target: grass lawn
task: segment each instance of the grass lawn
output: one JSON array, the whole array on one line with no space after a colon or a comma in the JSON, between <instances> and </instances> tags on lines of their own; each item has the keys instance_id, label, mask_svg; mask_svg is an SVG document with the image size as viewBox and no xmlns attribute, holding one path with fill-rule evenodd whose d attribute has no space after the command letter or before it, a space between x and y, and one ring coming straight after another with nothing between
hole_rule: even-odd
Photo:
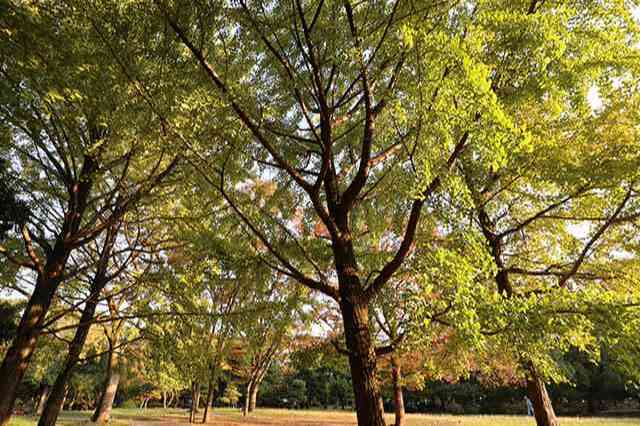
<instances>
[{"instance_id":1,"label":"grass lawn","mask_svg":"<svg viewBox=\"0 0 640 426\"><path fill-rule=\"evenodd\" d=\"M231 426L252 425L322 426L336 426L355 425L355 414L347 412L333 411L313 411L266 409L258 409L256 413L244 418L236 409L216 408L214 418L210 424ZM443 415L410 414L407 417L407 426L534 426L536 422L530 417L521 416ZM135 409L115 409L110 424L123 425L155 426L186 425L188 418L186 410L167 409L149 409L144 411ZM574 418L566 417L561 419L560 425L599 426L621 426L640 425L640 419L620 418ZM64 412L58 424L65 425L76 425L89 424L88 419L91 412ZM37 419L26 417L15 417L9 424L13 426L31 426L36 424ZM387 420L388 424L392 424L393 415L389 415Z\"/></svg>"}]
</instances>

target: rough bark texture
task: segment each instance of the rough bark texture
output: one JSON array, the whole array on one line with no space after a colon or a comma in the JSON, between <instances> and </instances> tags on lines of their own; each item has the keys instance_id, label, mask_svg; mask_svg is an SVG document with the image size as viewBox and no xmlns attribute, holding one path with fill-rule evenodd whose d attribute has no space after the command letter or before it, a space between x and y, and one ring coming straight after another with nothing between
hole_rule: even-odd
<instances>
[{"instance_id":1,"label":"rough bark texture","mask_svg":"<svg viewBox=\"0 0 640 426\"><path fill-rule=\"evenodd\" d=\"M537 426L558 426L558 422L549 396L544 382L532 364L529 364L528 369L529 375L527 379L527 391L529 399L532 401Z\"/></svg>"},{"instance_id":2,"label":"rough bark texture","mask_svg":"<svg viewBox=\"0 0 640 426\"><path fill-rule=\"evenodd\" d=\"M405 422L405 412L403 396L403 390L401 380L402 379L401 372L401 359L395 354L391 356L392 375L394 394L395 426L404 426Z\"/></svg>"},{"instance_id":3,"label":"rough bark texture","mask_svg":"<svg viewBox=\"0 0 640 426\"><path fill-rule=\"evenodd\" d=\"M60 279L53 276L46 270L44 274L39 274L34 291L26 307L17 331L16 336L7 352L0 368L0 425L4 426L8 424L15 402L17 389L25 373L32 355L35 349L40 330L53 298L56 289ZM59 268L54 269L61 271L65 263L60 263Z\"/></svg>"},{"instance_id":4,"label":"rough bark texture","mask_svg":"<svg viewBox=\"0 0 640 426\"><path fill-rule=\"evenodd\" d=\"M200 398L200 383L193 381L192 384L192 391L191 389L192 398L189 422L191 423L195 423L196 417L198 410Z\"/></svg>"},{"instance_id":5,"label":"rough bark texture","mask_svg":"<svg viewBox=\"0 0 640 426\"><path fill-rule=\"evenodd\" d=\"M92 421L100 423L108 422L113 405L114 400L118 387L120 379L120 376L118 364L118 357L113 349L109 351L108 357L107 376L105 383L105 387L92 419Z\"/></svg>"},{"instance_id":6,"label":"rough bark texture","mask_svg":"<svg viewBox=\"0 0 640 426\"><path fill-rule=\"evenodd\" d=\"M332 245L340 295L339 303L342 317L351 375L358 422L358 426L385 426L383 403L376 374L377 370L377 363L375 349L371 337L369 321L369 302L364 292L362 284L358 275L358 268L349 228L347 215L339 215L337 222L338 227L341 231L341 237L332 239Z\"/></svg>"},{"instance_id":7,"label":"rough bark texture","mask_svg":"<svg viewBox=\"0 0 640 426\"><path fill-rule=\"evenodd\" d=\"M340 303L344 325L346 342L349 353L349 361L358 422L358 426L385 426L383 406L376 374L376 357L369 330L368 305L361 303L353 303L349 297L342 297Z\"/></svg>"}]
</instances>

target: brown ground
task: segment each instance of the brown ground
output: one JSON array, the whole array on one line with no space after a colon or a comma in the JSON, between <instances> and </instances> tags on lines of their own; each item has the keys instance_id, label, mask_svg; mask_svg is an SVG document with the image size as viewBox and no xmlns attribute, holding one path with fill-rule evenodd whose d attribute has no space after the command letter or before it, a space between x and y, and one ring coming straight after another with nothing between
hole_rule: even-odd
<instances>
[{"instance_id":1,"label":"brown ground","mask_svg":"<svg viewBox=\"0 0 640 426\"><path fill-rule=\"evenodd\" d=\"M279 415L275 416L271 416L262 414L258 417L254 417L250 416L245 418L239 415L217 413L207 425L227 426L265 425L308 426L352 426L357 424L355 417L351 419L345 419L343 415L338 419L332 418L332 415L322 416L309 416L309 418L301 418L296 416L288 417ZM136 418L131 418L131 425L138 426L184 426L189 425L187 417L176 417ZM455 426L456 422L438 420L437 422L420 423L421 426Z\"/></svg>"}]
</instances>

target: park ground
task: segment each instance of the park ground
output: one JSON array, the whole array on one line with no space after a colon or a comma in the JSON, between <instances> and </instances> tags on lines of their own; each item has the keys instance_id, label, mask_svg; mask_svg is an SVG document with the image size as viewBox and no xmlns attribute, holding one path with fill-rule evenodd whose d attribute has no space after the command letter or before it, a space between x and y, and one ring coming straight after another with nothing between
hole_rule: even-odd
<instances>
[{"instance_id":1,"label":"park ground","mask_svg":"<svg viewBox=\"0 0 640 426\"><path fill-rule=\"evenodd\" d=\"M308 426L339 426L356 425L355 414L349 412L331 411L313 411L270 409L259 409L253 414L244 419L237 409L215 409L215 415L209 424L221 426L267 425ZM471 415L447 415L407 414L407 426L532 426L536 423L531 417L519 416ZM186 410L168 409L150 409L146 410L126 409L114 409L110 424L121 425L155 426L188 425L188 415ZM605 418L587 417L583 418L563 417L559 423L563 426L621 426L640 425L640 418ZM88 419L91 412L63 412L59 422L62 425L78 425L89 424ZM17 416L10 422L10 426L30 426L37 424L37 419ZM388 415L387 424L392 424L392 415Z\"/></svg>"}]
</instances>

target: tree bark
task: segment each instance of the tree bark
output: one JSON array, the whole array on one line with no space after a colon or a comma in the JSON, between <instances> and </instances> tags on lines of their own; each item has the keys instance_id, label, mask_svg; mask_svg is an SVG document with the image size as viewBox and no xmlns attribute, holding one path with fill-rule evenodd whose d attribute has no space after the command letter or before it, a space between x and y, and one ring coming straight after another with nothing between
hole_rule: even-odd
<instances>
[{"instance_id":1,"label":"tree bark","mask_svg":"<svg viewBox=\"0 0 640 426\"><path fill-rule=\"evenodd\" d=\"M22 380L34 351L45 318L60 280L59 275L53 275L56 273L61 274L67 257L61 259L37 277L36 286L24 312L14 339L0 367L0 426L7 426L15 403L17 389Z\"/></svg>"},{"instance_id":2,"label":"tree bark","mask_svg":"<svg viewBox=\"0 0 640 426\"><path fill-rule=\"evenodd\" d=\"M505 263L502 257L504 252L504 242L502 238L496 234L495 225L487 213L481 202L474 200L478 213L478 218L485 238L489 244L494 261L498 269L495 279L499 293L506 298L510 298L514 296L513 287L510 280L509 274L505 268ZM558 424L553 408L552 402L549 397L544 382L536 370L534 365L530 361L525 363L525 367L528 372L527 387L528 396L532 403L536 420L538 426L554 426Z\"/></svg>"},{"instance_id":3,"label":"tree bark","mask_svg":"<svg viewBox=\"0 0 640 426\"><path fill-rule=\"evenodd\" d=\"M69 387L67 386L66 385L61 405L60 406L61 410L63 410L65 404L68 396L69 391Z\"/></svg>"},{"instance_id":4,"label":"tree bark","mask_svg":"<svg viewBox=\"0 0 640 426\"><path fill-rule=\"evenodd\" d=\"M74 389L72 398L68 405L67 409L72 411L75 405L78 394Z\"/></svg>"},{"instance_id":5,"label":"tree bark","mask_svg":"<svg viewBox=\"0 0 640 426\"><path fill-rule=\"evenodd\" d=\"M537 426L558 426L558 422L549 396L544 382L531 362L528 366L527 389L528 396L532 403Z\"/></svg>"},{"instance_id":6,"label":"tree bark","mask_svg":"<svg viewBox=\"0 0 640 426\"><path fill-rule=\"evenodd\" d=\"M248 409L249 413L255 411L257 400L257 396L259 388L260 383L257 381L253 384L249 398L249 402Z\"/></svg>"},{"instance_id":7,"label":"tree bark","mask_svg":"<svg viewBox=\"0 0 640 426\"><path fill-rule=\"evenodd\" d=\"M395 425L396 426L404 426L405 422L405 412L403 396L403 390L401 380L402 379L401 372L401 359L395 354L391 356L392 374L394 394Z\"/></svg>"},{"instance_id":8,"label":"tree bark","mask_svg":"<svg viewBox=\"0 0 640 426\"><path fill-rule=\"evenodd\" d=\"M349 361L358 422L358 426L385 426L383 405L376 374L377 368L375 350L371 340L369 326L368 307L367 303L354 303L354 297L348 293L341 296L340 304L344 325L346 344L349 354Z\"/></svg>"},{"instance_id":9,"label":"tree bark","mask_svg":"<svg viewBox=\"0 0 640 426\"><path fill-rule=\"evenodd\" d=\"M209 381L207 394L202 423L207 423L210 419L210 414L212 410L212 406L214 398L215 392L215 373L213 373L210 378Z\"/></svg>"},{"instance_id":10,"label":"tree bark","mask_svg":"<svg viewBox=\"0 0 640 426\"><path fill-rule=\"evenodd\" d=\"M92 422L104 423L108 423L120 380L120 376L118 364L118 356L111 345L108 355L107 374L104 390L101 396L100 400L92 417Z\"/></svg>"},{"instance_id":11,"label":"tree bark","mask_svg":"<svg viewBox=\"0 0 640 426\"><path fill-rule=\"evenodd\" d=\"M253 392L253 388L254 384L253 385L253 380L250 380L247 385L245 398L243 410L243 416L245 416L248 414L249 410L251 394Z\"/></svg>"},{"instance_id":12,"label":"tree bark","mask_svg":"<svg viewBox=\"0 0 640 426\"><path fill-rule=\"evenodd\" d=\"M44 266L39 268L35 287L23 314L15 337L6 353L0 368L0 426L7 426L13 411L18 386L22 380L34 351L45 319L57 289L62 280L67 261L73 248L69 246L68 241L76 235L86 208L93 182L92 174L99 165L92 157L85 155L82 167L79 175L79 179L67 188L73 196L70 200L60 232L57 236L51 252L47 254Z\"/></svg>"},{"instance_id":13,"label":"tree bark","mask_svg":"<svg viewBox=\"0 0 640 426\"><path fill-rule=\"evenodd\" d=\"M49 396L50 390L50 386L44 380L40 385L39 390L38 397L35 404L34 411L37 416L41 415L44 409L45 404Z\"/></svg>"},{"instance_id":14,"label":"tree bark","mask_svg":"<svg viewBox=\"0 0 640 426\"><path fill-rule=\"evenodd\" d=\"M100 294L105 284L105 280L97 276L92 283L89 298L85 304L81 317L80 322L70 346L64 367L58 375L41 417L39 418L38 426L54 426L63 407L66 386L78 361L88 334L90 330L96 307L98 303Z\"/></svg>"},{"instance_id":15,"label":"tree bark","mask_svg":"<svg viewBox=\"0 0 640 426\"><path fill-rule=\"evenodd\" d=\"M195 423L195 419L198 409L200 397L200 384L194 380L192 383L192 399L190 411L190 416L189 423Z\"/></svg>"}]
</instances>

